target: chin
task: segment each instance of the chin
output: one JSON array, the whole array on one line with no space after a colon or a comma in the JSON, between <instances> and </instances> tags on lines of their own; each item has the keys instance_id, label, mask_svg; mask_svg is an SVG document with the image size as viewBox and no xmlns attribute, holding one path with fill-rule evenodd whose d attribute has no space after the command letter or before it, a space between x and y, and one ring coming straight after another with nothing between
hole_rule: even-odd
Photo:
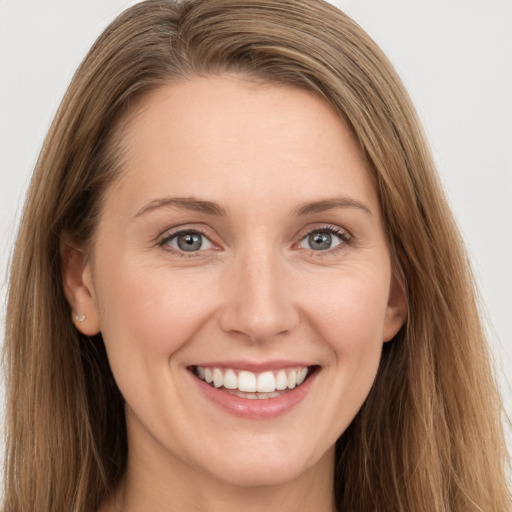
<instances>
[{"instance_id":1,"label":"chin","mask_svg":"<svg viewBox=\"0 0 512 512\"><path fill-rule=\"evenodd\" d=\"M227 484L240 487L251 488L274 486L282 485L297 479L310 468L297 467L287 461L283 461L273 464L255 463L252 461L246 461L242 464L238 463L233 465L229 463L225 464L222 472L217 472L217 478Z\"/></svg>"},{"instance_id":2,"label":"chin","mask_svg":"<svg viewBox=\"0 0 512 512\"><path fill-rule=\"evenodd\" d=\"M235 453L230 454L226 453L222 459L222 463L211 464L210 471L217 479L231 485L249 488L281 485L292 482L311 471L331 472L333 461L330 453L334 453L334 447L319 457L308 455L302 450L298 448L282 450L276 449L272 451L264 448L259 450L255 446L256 450L239 450Z\"/></svg>"}]
</instances>

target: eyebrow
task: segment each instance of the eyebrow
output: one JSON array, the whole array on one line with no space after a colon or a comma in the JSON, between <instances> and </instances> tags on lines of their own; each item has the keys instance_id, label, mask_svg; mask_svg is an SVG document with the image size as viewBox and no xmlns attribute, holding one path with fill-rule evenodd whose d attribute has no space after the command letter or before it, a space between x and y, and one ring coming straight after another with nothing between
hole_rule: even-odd
<instances>
[{"instance_id":1,"label":"eyebrow","mask_svg":"<svg viewBox=\"0 0 512 512\"><path fill-rule=\"evenodd\" d=\"M135 214L133 218L139 217L149 212L157 209L175 207L181 209L208 214L208 215L225 216L226 214L225 210L219 205L217 203L190 198L172 197L174 198L159 198L150 202L144 206Z\"/></svg>"},{"instance_id":2,"label":"eyebrow","mask_svg":"<svg viewBox=\"0 0 512 512\"><path fill-rule=\"evenodd\" d=\"M186 210L217 216L226 216L226 211L218 204L214 202L188 198L172 197L174 198L159 198L152 201L145 205L134 215L134 219L157 209L174 207ZM352 198L342 196L313 202L309 202L299 206L291 213L296 216L301 216L324 212L332 209L345 208L357 208L361 210L371 217L373 216L372 212L364 203Z\"/></svg>"},{"instance_id":3,"label":"eyebrow","mask_svg":"<svg viewBox=\"0 0 512 512\"><path fill-rule=\"evenodd\" d=\"M345 208L356 208L361 210L371 217L373 217L373 214L369 207L360 201L349 197L342 196L303 204L294 210L294 215L301 216L324 212L332 209Z\"/></svg>"}]
</instances>

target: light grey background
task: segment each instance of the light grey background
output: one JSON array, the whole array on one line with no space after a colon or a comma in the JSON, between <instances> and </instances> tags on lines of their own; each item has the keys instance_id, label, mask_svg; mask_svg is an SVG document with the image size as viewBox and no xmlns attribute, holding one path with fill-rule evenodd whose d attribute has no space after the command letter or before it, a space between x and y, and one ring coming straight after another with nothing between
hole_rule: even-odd
<instances>
[{"instance_id":1,"label":"light grey background","mask_svg":"<svg viewBox=\"0 0 512 512\"><path fill-rule=\"evenodd\" d=\"M487 317L488 332L496 364L498 377L508 413L512 416L512 396L506 375L512 376L512 0L506 0L339 0L334 2L360 23L381 46L393 62L408 88L422 119L449 198L468 246L481 290L483 314ZM3 325L7 268L25 191L44 136L74 71L97 36L121 10L137 2L124 0L0 0L0 288L1 320ZM1 382L0 398L4 395Z\"/></svg>"}]
</instances>

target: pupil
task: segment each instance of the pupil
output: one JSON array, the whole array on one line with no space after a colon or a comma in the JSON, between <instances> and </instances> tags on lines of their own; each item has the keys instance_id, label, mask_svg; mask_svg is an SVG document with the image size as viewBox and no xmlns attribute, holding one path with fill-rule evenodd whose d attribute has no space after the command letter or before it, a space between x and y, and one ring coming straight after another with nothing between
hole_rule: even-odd
<instances>
[{"instance_id":1,"label":"pupil","mask_svg":"<svg viewBox=\"0 0 512 512\"><path fill-rule=\"evenodd\" d=\"M317 232L312 234L311 234L309 238L310 246L313 250L323 250L331 248L332 238L331 234L324 232Z\"/></svg>"},{"instance_id":2,"label":"pupil","mask_svg":"<svg viewBox=\"0 0 512 512\"><path fill-rule=\"evenodd\" d=\"M201 235L194 233L186 233L188 234L183 234L178 237L177 244L181 250L190 252L192 251L196 251L200 249L202 245Z\"/></svg>"}]
</instances>

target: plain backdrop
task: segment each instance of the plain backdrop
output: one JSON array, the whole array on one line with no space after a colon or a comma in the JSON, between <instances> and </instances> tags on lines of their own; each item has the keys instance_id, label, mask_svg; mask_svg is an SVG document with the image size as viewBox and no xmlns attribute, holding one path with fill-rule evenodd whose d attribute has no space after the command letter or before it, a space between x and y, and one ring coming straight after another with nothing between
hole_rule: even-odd
<instances>
[{"instance_id":1,"label":"plain backdrop","mask_svg":"<svg viewBox=\"0 0 512 512\"><path fill-rule=\"evenodd\" d=\"M482 295L482 313L487 317L487 327L497 369L498 377L508 413L512 416L512 396L506 375L512 376L512 0L340 0L334 2L364 27L389 56L405 83L418 110L430 142L448 197L468 246ZM137 2L124 0L0 0L0 289L1 319L3 326L8 263L26 188L45 134L74 71L97 36L120 11ZM1 382L0 399L4 395Z\"/></svg>"}]
</instances>

